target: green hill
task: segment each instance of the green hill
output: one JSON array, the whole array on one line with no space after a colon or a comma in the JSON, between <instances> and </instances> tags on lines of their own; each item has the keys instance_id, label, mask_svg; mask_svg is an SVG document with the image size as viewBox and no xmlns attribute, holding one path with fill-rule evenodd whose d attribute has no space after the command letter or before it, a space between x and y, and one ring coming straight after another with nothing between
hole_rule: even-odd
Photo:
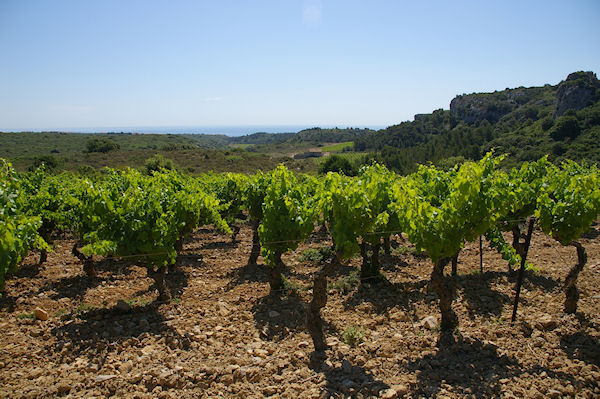
<instances>
[{"instance_id":1,"label":"green hill","mask_svg":"<svg viewBox=\"0 0 600 399\"><path fill-rule=\"evenodd\" d=\"M491 93L460 94L451 101L449 110L440 109L428 114L415 115L414 121L404 122L379 131L370 133L356 139L353 144L356 151L375 151L372 158L404 173L414 170L418 163L433 162L446 166L463 159L478 159L493 147L499 153L509 153L507 164L516 164L523 161L536 159L547 153L554 163L566 158L581 161L600 162L600 82L593 72L574 72L557 85L538 87L508 89Z\"/></svg>"}]
</instances>

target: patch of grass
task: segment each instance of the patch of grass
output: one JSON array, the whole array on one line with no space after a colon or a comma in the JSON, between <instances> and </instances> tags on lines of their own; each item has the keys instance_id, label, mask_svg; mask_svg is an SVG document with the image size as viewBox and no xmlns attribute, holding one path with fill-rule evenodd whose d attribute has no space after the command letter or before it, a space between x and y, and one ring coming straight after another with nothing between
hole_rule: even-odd
<instances>
[{"instance_id":1,"label":"patch of grass","mask_svg":"<svg viewBox=\"0 0 600 399\"><path fill-rule=\"evenodd\" d=\"M533 274L537 273L539 272L539 268L535 266L534 266L528 262L526 262L525 266L525 270L530 272Z\"/></svg>"},{"instance_id":2,"label":"patch of grass","mask_svg":"<svg viewBox=\"0 0 600 399\"><path fill-rule=\"evenodd\" d=\"M427 256L425 251L421 251L416 248L417 247L411 246L399 246L396 248L392 248L392 253L395 255L412 255L418 257L425 257Z\"/></svg>"},{"instance_id":3,"label":"patch of grass","mask_svg":"<svg viewBox=\"0 0 600 399\"><path fill-rule=\"evenodd\" d=\"M352 325L352 326L348 328L343 332L342 336L343 340L347 345L351 346L355 346L363 342L365 333L364 329L360 328L356 325Z\"/></svg>"},{"instance_id":4,"label":"patch of grass","mask_svg":"<svg viewBox=\"0 0 600 399\"><path fill-rule=\"evenodd\" d=\"M239 162L244 160L245 159L241 156L237 155L226 155L225 158L227 162Z\"/></svg>"},{"instance_id":5,"label":"patch of grass","mask_svg":"<svg viewBox=\"0 0 600 399\"><path fill-rule=\"evenodd\" d=\"M35 318L35 314L33 313L23 313L16 316L16 318L20 320L25 319L33 319Z\"/></svg>"},{"instance_id":6,"label":"patch of grass","mask_svg":"<svg viewBox=\"0 0 600 399\"><path fill-rule=\"evenodd\" d=\"M180 304L181 302L181 298L179 297L172 297L171 299L171 303L176 304Z\"/></svg>"},{"instance_id":7,"label":"patch of grass","mask_svg":"<svg viewBox=\"0 0 600 399\"><path fill-rule=\"evenodd\" d=\"M229 146L232 148L236 148L247 149L253 145L251 144L240 143L236 144L230 144Z\"/></svg>"},{"instance_id":8,"label":"patch of grass","mask_svg":"<svg viewBox=\"0 0 600 399\"><path fill-rule=\"evenodd\" d=\"M331 257L333 253L330 247L326 246L322 246L317 249L313 248L309 248L303 251L300 260L302 262L310 262L314 264L321 263L325 261Z\"/></svg>"},{"instance_id":9,"label":"patch of grass","mask_svg":"<svg viewBox=\"0 0 600 399\"><path fill-rule=\"evenodd\" d=\"M56 318L60 318L68 313L67 312L65 309L64 309L60 309L54 313L54 317Z\"/></svg>"},{"instance_id":10,"label":"patch of grass","mask_svg":"<svg viewBox=\"0 0 600 399\"><path fill-rule=\"evenodd\" d=\"M343 142L330 145L322 147L322 151L325 152L335 152L342 151L346 148L351 148L353 147L353 143L354 142L351 141L347 142Z\"/></svg>"},{"instance_id":11,"label":"patch of grass","mask_svg":"<svg viewBox=\"0 0 600 399\"><path fill-rule=\"evenodd\" d=\"M83 302L78 306L77 311L79 313L81 313L92 310L95 310L96 308L95 306L87 304Z\"/></svg>"},{"instance_id":12,"label":"patch of grass","mask_svg":"<svg viewBox=\"0 0 600 399\"><path fill-rule=\"evenodd\" d=\"M283 285L283 297L298 295L298 292L304 291L308 291L311 287L305 287L298 284L294 282L282 275Z\"/></svg>"},{"instance_id":13,"label":"patch of grass","mask_svg":"<svg viewBox=\"0 0 600 399\"><path fill-rule=\"evenodd\" d=\"M125 300L126 303L133 307L142 307L147 305L152 302L152 298L146 298L143 297L139 298L134 298Z\"/></svg>"},{"instance_id":14,"label":"patch of grass","mask_svg":"<svg viewBox=\"0 0 600 399\"><path fill-rule=\"evenodd\" d=\"M334 289L345 294L346 293L352 290L358 286L360 282L360 274L358 269L354 269L350 274L339 279L335 282L329 285L327 289Z\"/></svg>"}]
</instances>

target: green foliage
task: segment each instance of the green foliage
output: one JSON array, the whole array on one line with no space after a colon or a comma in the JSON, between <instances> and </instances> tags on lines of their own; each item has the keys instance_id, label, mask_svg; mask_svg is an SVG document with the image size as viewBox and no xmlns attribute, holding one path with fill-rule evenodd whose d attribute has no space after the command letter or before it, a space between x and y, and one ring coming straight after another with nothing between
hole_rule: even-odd
<instances>
[{"instance_id":1,"label":"green foliage","mask_svg":"<svg viewBox=\"0 0 600 399\"><path fill-rule=\"evenodd\" d=\"M38 215L29 215L24 212L23 205L27 200L22 190L22 181L15 175L10 163L0 159L0 291L4 289L5 274L14 272L31 247L49 249L48 245L39 234L38 230L42 224L42 218Z\"/></svg>"},{"instance_id":2,"label":"green foliage","mask_svg":"<svg viewBox=\"0 0 600 399\"><path fill-rule=\"evenodd\" d=\"M173 160L166 158L160 154L155 154L153 157L149 158L145 161L145 165L144 165L146 173L150 175L156 172L167 170L175 170L175 165Z\"/></svg>"},{"instance_id":3,"label":"green foliage","mask_svg":"<svg viewBox=\"0 0 600 399\"><path fill-rule=\"evenodd\" d=\"M357 269L350 271L350 274L339 279L328 287L330 289L334 289L343 293L347 293L357 287L360 283L360 271Z\"/></svg>"},{"instance_id":4,"label":"green foliage","mask_svg":"<svg viewBox=\"0 0 600 399\"><path fill-rule=\"evenodd\" d=\"M353 143L354 142L351 141L347 142L343 142L322 147L322 151L325 152L338 152L343 151L347 149L351 149L353 147Z\"/></svg>"},{"instance_id":5,"label":"green foliage","mask_svg":"<svg viewBox=\"0 0 600 399\"><path fill-rule=\"evenodd\" d=\"M593 96L589 105L577 111L573 110L554 121L552 117L557 110L557 90L562 85L570 85L591 87L600 85L594 74L579 72L557 86L550 86L509 89L492 93L481 93L459 96L451 102L451 111L437 110L430 114L415 115L414 121L401 123L360 137L355 140L355 151L375 151L366 161L374 160L402 174L410 174L417 170L418 164L435 163L450 157L463 157L470 160L477 160L491 149L509 155L502 166L508 168L519 165L524 161L533 161L546 154L551 154L549 160L557 164L566 159L595 162L600 162L600 95ZM565 147L558 147L553 151L555 141L566 142Z\"/></svg>"},{"instance_id":6,"label":"green foliage","mask_svg":"<svg viewBox=\"0 0 600 399\"><path fill-rule=\"evenodd\" d=\"M271 175L271 181L266 190L263 206L263 220L258 230L263 254L268 263L273 263L275 252L282 254L287 251L296 249L299 243L307 237L314 229L314 224L319 213L318 203L316 199L310 196L310 188L300 183L292 173L281 164Z\"/></svg>"},{"instance_id":7,"label":"green foliage","mask_svg":"<svg viewBox=\"0 0 600 399\"><path fill-rule=\"evenodd\" d=\"M259 171L258 173L248 178L245 187L245 191L246 207L251 219L261 221L263 218L263 205L266 193L271 181L271 174L265 174Z\"/></svg>"},{"instance_id":8,"label":"green foliage","mask_svg":"<svg viewBox=\"0 0 600 399\"><path fill-rule=\"evenodd\" d=\"M91 153L95 152L106 153L110 151L117 150L120 148L120 145L116 143L112 140L108 138L104 137L97 138L93 138L89 140L86 144L86 152Z\"/></svg>"},{"instance_id":9,"label":"green foliage","mask_svg":"<svg viewBox=\"0 0 600 399\"><path fill-rule=\"evenodd\" d=\"M580 134L581 130L578 121L576 117L572 115L566 115L559 117L553 127L548 131L553 140L564 140L568 138L575 138Z\"/></svg>"},{"instance_id":10,"label":"green foliage","mask_svg":"<svg viewBox=\"0 0 600 399\"><path fill-rule=\"evenodd\" d=\"M45 170L51 171L55 170L58 166L59 162L55 156L51 155L43 155L41 156L36 156L33 160L31 165L28 169L29 171L33 171L37 169L42 166L46 169Z\"/></svg>"},{"instance_id":11,"label":"green foliage","mask_svg":"<svg viewBox=\"0 0 600 399\"><path fill-rule=\"evenodd\" d=\"M520 255L517 254L516 250L513 246L506 242L502 234L501 230L495 227L493 227L484 234L486 238L489 242L491 247L496 249L501 255L503 259L507 261L511 266L520 265L521 259Z\"/></svg>"},{"instance_id":12,"label":"green foliage","mask_svg":"<svg viewBox=\"0 0 600 399\"><path fill-rule=\"evenodd\" d=\"M229 173L219 174L209 173L200 176L198 180L200 184L206 192L212 193L219 201L221 205L220 213L223 219L229 223L233 222L235 218L245 208L247 186L250 179L246 175Z\"/></svg>"},{"instance_id":13,"label":"green foliage","mask_svg":"<svg viewBox=\"0 0 600 399\"><path fill-rule=\"evenodd\" d=\"M303 251L299 261L305 262L309 262L315 264L321 263L326 261L333 256L333 252L329 246L322 246L316 249L314 248L308 248Z\"/></svg>"},{"instance_id":14,"label":"green foliage","mask_svg":"<svg viewBox=\"0 0 600 399\"><path fill-rule=\"evenodd\" d=\"M349 160L344 157L337 155L331 155L325 159L325 160L319 167L319 173L324 174L328 172L332 172L341 173L347 176L352 176L356 175L356 171L352 165Z\"/></svg>"},{"instance_id":15,"label":"green foliage","mask_svg":"<svg viewBox=\"0 0 600 399\"><path fill-rule=\"evenodd\" d=\"M381 165L375 164L368 167L364 167L356 178L352 178L336 173L327 173L323 183L323 188L320 194L324 220L329 223L329 229L337 250L342 257L348 258L358 251L358 240L360 236L365 242L376 243L383 237L390 234L384 232L400 229L399 221L395 214L389 208L393 198L392 188L398 177Z\"/></svg>"},{"instance_id":16,"label":"green foliage","mask_svg":"<svg viewBox=\"0 0 600 399\"><path fill-rule=\"evenodd\" d=\"M541 123L541 127L543 131L547 131L554 126L554 121L552 117L549 116L542 119Z\"/></svg>"},{"instance_id":17,"label":"green foliage","mask_svg":"<svg viewBox=\"0 0 600 399\"><path fill-rule=\"evenodd\" d=\"M355 346L363 342L365 333L364 329L360 328L356 325L352 325L343 332L342 336L344 343L350 346Z\"/></svg>"},{"instance_id":18,"label":"green foliage","mask_svg":"<svg viewBox=\"0 0 600 399\"><path fill-rule=\"evenodd\" d=\"M134 258L150 266L163 266L174 262L176 255L176 242L199 225L212 223L220 229L230 232L229 228L219 214L221 207L218 200L211 195L205 193L199 183L194 179L180 175L173 171L156 172L151 176L146 176L135 170L128 170L121 172L110 170L106 176L95 181L85 178L77 185L78 191L74 194L78 201L73 216L72 229L86 244L82 249L83 253L107 256L139 256Z\"/></svg>"},{"instance_id":19,"label":"green foliage","mask_svg":"<svg viewBox=\"0 0 600 399\"><path fill-rule=\"evenodd\" d=\"M540 228L562 244L567 245L573 241L578 239L580 235L590 227L591 223L597 219L600 214L600 176L596 166L588 167L579 165L571 161L566 161L559 167L548 165L547 179L537 200L537 208L535 212Z\"/></svg>"},{"instance_id":20,"label":"green foliage","mask_svg":"<svg viewBox=\"0 0 600 399\"><path fill-rule=\"evenodd\" d=\"M419 250L424 249L435 264L441 258L449 258L458 252L466 242L471 241L490 229L503 214L508 200L505 188L506 176L495 169L502 158L495 158L488 154L479 162L469 162L464 164L456 171L451 171L447 174L432 167L421 167L415 176L411 176L401 184L397 184L394 188L395 201L392 206L395 210L410 239Z\"/></svg>"}]
</instances>

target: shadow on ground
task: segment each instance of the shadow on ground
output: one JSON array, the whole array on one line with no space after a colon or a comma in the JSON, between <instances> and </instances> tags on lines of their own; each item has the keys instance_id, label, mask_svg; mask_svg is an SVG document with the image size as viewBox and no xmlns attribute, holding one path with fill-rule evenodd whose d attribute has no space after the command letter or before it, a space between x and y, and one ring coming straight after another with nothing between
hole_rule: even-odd
<instances>
[{"instance_id":1,"label":"shadow on ground","mask_svg":"<svg viewBox=\"0 0 600 399\"><path fill-rule=\"evenodd\" d=\"M269 282L270 268L263 264L247 264L231 271L227 276L230 280L226 287L226 290L231 290L238 285L253 282L260 282L265 283Z\"/></svg>"},{"instance_id":2,"label":"shadow on ground","mask_svg":"<svg viewBox=\"0 0 600 399\"><path fill-rule=\"evenodd\" d=\"M483 343L479 340L459 337L455 342L451 337L447 337L444 343L440 343L440 348L436 353L426 355L408 363L405 370L410 373L417 373L417 384L411 390L415 396L435 397L443 388L443 383L451 386L455 394L477 397L500 397L503 389L502 379L520 375L523 371L515 358L499 355L496 346Z\"/></svg>"},{"instance_id":3,"label":"shadow on ground","mask_svg":"<svg viewBox=\"0 0 600 399\"><path fill-rule=\"evenodd\" d=\"M507 295L492 288L492 283L505 273L491 272L453 276L450 280L455 287L462 292L462 293L469 316L473 319L475 315L493 316L500 316L505 304L512 301L512 298Z\"/></svg>"},{"instance_id":4,"label":"shadow on ground","mask_svg":"<svg viewBox=\"0 0 600 399\"><path fill-rule=\"evenodd\" d=\"M365 368L353 365L345 359L341 359L341 366L336 367L330 362L326 363L324 358L316 359L317 354L313 353L312 357L314 370L324 374L326 378L326 384L322 389L322 394L328 395L320 397L356 397L360 394L360 397L377 397L381 391L390 387L382 381L378 380L368 371Z\"/></svg>"},{"instance_id":5,"label":"shadow on ground","mask_svg":"<svg viewBox=\"0 0 600 399\"><path fill-rule=\"evenodd\" d=\"M63 358L62 361L84 356L101 367L108 353L119 350L121 346L139 346L146 336L159 335L163 337L158 342L168 348L185 350L189 349L191 340L186 336L181 335L167 323L170 316L165 316L159 311L160 303L153 302L143 306L135 306L128 310L113 308L92 309L81 313L68 315L64 318L69 320L57 327L53 328L51 332L56 338L56 343L49 348ZM152 349L165 350L162 348L154 348Z\"/></svg>"},{"instance_id":6,"label":"shadow on ground","mask_svg":"<svg viewBox=\"0 0 600 399\"><path fill-rule=\"evenodd\" d=\"M273 341L278 341L285 338L288 335L305 329L305 316L306 318L305 303L296 295L281 297L276 294L269 294L257 300L252 309L255 325L260 333L262 339ZM325 330L329 329L327 325Z\"/></svg>"},{"instance_id":7,"label":"shadow on ground","mask_svg":"<svg viewBox=\"0 0 600 399\"><path fill-rule=\"evenodd\" d=\"M406 312L413 313L415 304L428 298L423 292L428 283L428 280L423 280L407 282L402 282L393 283L383 277L367 281L363 281L344 302L344 307L346 311L359 305L364 302L370 302L373 306L376 313L387 313L388 309L399 306Z\"/></svg>"},{"instance_id":8,"label":"shadow on ground","mask_svg":"<svg viewBox=\"0 0 600 399\"><path fill-rule=\"evenodd\" d=\"M575 333L562 336L560 340L560 348L571 358L580 360L593 365L600 366L600 341L595 337L591 336L584 332L577 332Z\"/></svg>"}]
</instances>

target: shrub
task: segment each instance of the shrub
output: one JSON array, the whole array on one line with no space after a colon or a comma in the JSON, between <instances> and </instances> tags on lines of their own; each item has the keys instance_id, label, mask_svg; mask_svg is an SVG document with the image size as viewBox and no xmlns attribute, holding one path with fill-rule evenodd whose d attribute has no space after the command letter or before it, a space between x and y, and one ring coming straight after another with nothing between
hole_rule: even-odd
<instances>
[{"instance_id":1,"label":"shrub","mask_svg":"<svg viewBox=\"0 0 600 399\"><path fill-rule=\"evenodd\" d=\"M546 131L550 129L554 125L554 121L551 117L547 117L543 119L541 125L543 131Z\"/></svg>"},{"instance_id":2,"label":"shrub","mask_svg":"<svg viewBox=\"0 0 600 399\"><path fill-rule=\"evenodd\" d=\"M89 140L86 144L86 152L89 153L97 152L104 153L114 150L120 149L120 145L108 138L103 137L101 138L93 138Z\"/></svg>"},{"instance_id":3,"label":"shrub","mask_svg":"<svg viewBox=\"0 0 600 399\"><path fill-rule=\"evenodd\" d=\"M155 154L153 157L149 158L145 161L145 169L147 174L151 175L153 172L163 170L163 169L170 170L174 170L175 166L173 160L164 157L160 154Z\"/></svg>"},{"instance_id":4,"label":"shrub","mask_svg":"<svg viewBox=\"0 0 600 399\"><path fill-rule=\"evenodd\" d=\"M313 248L309 248L303 251L300 260L302 262L310 262L315 264L324 262L332 256L333 252L331 248L327 246L323 246L317 249Z\"/></svg>"},{"instance_id":5,"label":"shrub","mask_svg":"<svg viewBox=\"0 0 600 399\"><path fill-rule=\"evenodd\" d=\"M30 171L34 171L42 165L44 165L46 171L51 172L57 167L59 163L57 159L52 155L43 155L34 158L31 164L28 169Z\"/></svg>"},{"instance_id":6,"label":"shrub","mask_svg":"<svg viewBox=\"0 0 600 399\"><path fill-rule=\"evenodd\" d=\"M331 171L332 172L342 173L348 176L353 176L357 174L355 169L347 158L337 155L332 155L327 157L324 162L320 165L319 169L319 173L324 174Z\"/></svg>"},{"instance_id":7,"label":"shrub","mask_svg":"<svg viewBox=\"0 0 600 399\"><path fill-rule=\"evenodd\" d=\"M578 121L576 117L571 115L566 115L557 119L552 129L550 129L550 136L555 140L563 140L567 138L573 138L577 137L580 133L580 127Z\"/></svg>"}]
</instances>

